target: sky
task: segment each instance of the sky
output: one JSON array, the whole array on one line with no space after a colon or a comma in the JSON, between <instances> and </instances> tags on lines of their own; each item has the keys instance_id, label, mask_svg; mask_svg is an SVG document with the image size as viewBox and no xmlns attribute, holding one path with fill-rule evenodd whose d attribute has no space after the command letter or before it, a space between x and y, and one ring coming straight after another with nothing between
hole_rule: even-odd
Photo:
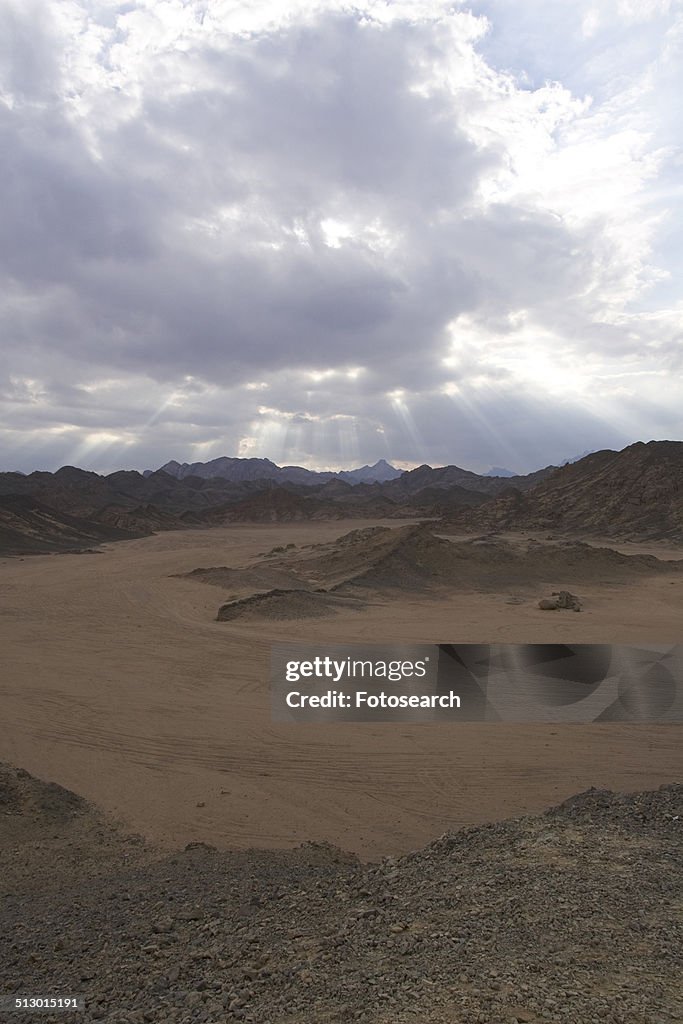
<instances>
[{"instance_id":1,"label":"sky","mask_svg":"<svg viewBox=\"0 0 683 1024\"><path fill-rule=\"evenodd\" d=\"M524 473L599 448L619 449L634 441L683 437L682 181L683 2L668 0L473 0L471 4L426 0L126 0L0 0L0 470L53 470L66 463L101 472L239 455L322 469L348 468L385 458L400 466L457 464L481 472L493 465Z\"/></svg>"}]
</instances>

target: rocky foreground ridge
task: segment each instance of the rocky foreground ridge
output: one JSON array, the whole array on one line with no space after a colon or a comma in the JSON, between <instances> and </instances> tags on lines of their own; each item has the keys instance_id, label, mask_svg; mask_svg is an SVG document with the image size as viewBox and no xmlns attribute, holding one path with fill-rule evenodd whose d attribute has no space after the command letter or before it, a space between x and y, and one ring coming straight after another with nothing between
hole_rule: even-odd
<instances>
[{"instance_id":1,"label":"rocky foreground ridge","mask_svg":"<svg viewBox=\"0 0 683 1024\"><path fill-rule=\"evenodd\" d=\"M681 1020L683 785L628 796L590 789L547 813L446 834L418 852L370 865L325 844L309 844L291 851L218 851L201 844L164 856L109 826L78 797L5 766L0 772L0 988L3 993L84 994L87 1007L78 1020L128 1024L149 1022L287 1024L577 1024L661 1024Z\"/></svg>"}]
</instances>

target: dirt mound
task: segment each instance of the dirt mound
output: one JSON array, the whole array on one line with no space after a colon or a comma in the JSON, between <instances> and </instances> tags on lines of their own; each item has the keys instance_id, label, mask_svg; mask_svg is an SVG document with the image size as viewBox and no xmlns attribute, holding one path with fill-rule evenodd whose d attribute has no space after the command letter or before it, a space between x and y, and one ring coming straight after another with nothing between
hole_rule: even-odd
<instances>
[{"instance_id":1,"label":"dirt mound","mask_svg":"<svg viewBox=\"0 0 683 1024\"><path fill-rule=\"evenodd\" d=\"M294 620L306 618L318 618L332 615L343 608L360 608L360 605L330 597L326 594L301 589L293 590L275 589L263 594L256 594L244 599L223 604L217 614L217 621L250 620Z\"/></svg>"},{"instance_id":2,"label":"dirt mound","mask_svg":"<svg viewBox=\"0 0 683 1024\"><path fill-rule=\"evenodd\" d=\"M568 582L614 584L625 583L650 575L683 573L683 561L665 561L650 555L627 555L605 546L597 546L581 541L561 541L557 543L544 543L533 541L518 546L498 540L495 545L501 564L515 565L520 579L530 583L538 580L563 579Z\"/></svg>"},{"instance_id":3,"label":"dirt mound","mask_svg":"<svg viewBox=\"0 0 683 1024\"><path fill-rule=\"evenodd\" d=\"M330 543L288 553L277 565L313 586L337 591L341 588L360 587L382 590L423 589L432 586L474 590L563 579L567 584L593 581L621 583L649 574L683 572L683 562L667 562L648 555L625 555L606 547L597 547L581 541L541 542L510 542L494 536L452 541L438 535L430 522L396 528L376 527L354 530Z\"/></svg>"},{"instance_id":4,"label":"dirt mound","mask_svg":"<svg viewBox=\"0 0 683 1024\"><path fill-rule=\"evenodd\" d=\"M318 574L333 580L333 586L350 585L387 589L439 585L449 588L477 590L514 584L528 584L559 579L577 583L599 581L603 583L624 583L646 574L683 571L683 563L662 561L650 555L625 555L610 548L595 547L580 541L555 544L513 543L498 539L477 539L455 542L436 536L429 524L392 529L374 530L364 537L365 531L357 531L351 545L344 539L315 560Z\"/></svg>"},{"instance_id":5,"label":"dirt mound","mask_svg":"<svg viewBox=\"0 0 683 1024\"><path fill-rule=\"evenodd\" d=\"M366 560L366 567L349 582L356 586L360 585L380 588L413 587L420 588L428 584L454 582L454 563L459 561L457 552L453 543L435 535L426 524L393 531L394 536L386 538L381 550L377 545L373 556Z\"/></svg>"},{"instance_id":6,"label":"dirt mound","mask_svg":"<svg viewBox=\"0 0 683 1024\"><path fill-rule=\"evenodd\" d=\"M334 543L337 549L341 549L350 548L372 542L381 537L386 539L387 533L387 528L379 526L370 527L355 529L337 539Z\"/></svg>"},{"instance_id":7,"label":"dirt mound","mask_svg":"<svg viewBox=\"0 0 683 1024\"><path fill-rule=\"evenodd\" d=\"M438 563L438 550L450 544L436 537L422 524L394 528L388 527L372 527L354 530L327 544L317 545L309 550L290 554L287 559L287 564L300 578L308 580L312 585L328 589L338 587L345 583L358 581L373 569L378 569L389 557L403 558L422 579L430 566Z\"/></svg>"},{"instance_id":8,"label":"dirt mound","mask_svg":"<svg viewBox=\"0 0 683 1024\"><path fill-rule=\"evenodd\" d=\"M197 568L187 573L179 574L174 574L174 578L181 578L204 583L226 589L281 590L308 589L294 573L274 568L265 567L261 568L217 566L218 567Z\"/></svg>"},{"instance_id":9,"label":"dirt mound","mask_svg":"<svg viewBox=\"0 0 683 1024\"><path fill-rule=\"evenodd\" d=\"M291 545L277 547L249 565L240 567L221 566L197 568L188 573L178 574L178 578L206 583L230 591L229 600L218 609L218 621L257 619L288 620L325 617L352 605L349 600L366 599L369 591L389 596L410 591L477 592L555 584L567 591L590 583L623 584L649 575L683 572L683 560L666 562L649 555L625 555L606 547L597 547L581 541L537 542L508 541L494 534L455 542L437 534L431 522L393 528L377 526L352 530L331 542L299 547Z\"/></svg>"},{"instance_id":10,"label":"dirt mound","mask_svg":"<svg viewBox=\"0 0 683 1024\"><path fill-rule=\"evenodd\" d=\"M86 801L74 793L52 782L43 782L23 770L0 763L0 851L18 842L32 842L43 838L46 831L69 831L78 823L96 817L96 813ZM3 868L0 864L0 877Z\"/></svg>"},{"instance_id":11,"label":"dirt mound","mask_svg":"<svg viewBox=\"0 0 683 1024\"><path fill-rule=\"evenodd\" d=\"M8 815L18 815L42 819L47 822L64 821L90 810L87 802L72 792L54 783L41 781L23 770L0 764L0 811Z\"/></svg>"},{"instance_id":12,"label":"dirt mound","mask_svg":"<svg viewBox=\"0 0 683 1024\"><path fill-rule=\"evenodd\" d=\"M663 786L657 790L634 794L616 793L609 790L592 788L570 798L545 813L548 818L557 818L605 827L618 827L624 832L636 835L640 833L671 835L672 823L683 821L683 785L672 784Z\"/></svg>"},{"instance_id":13,"label":"dirt mound","mask_svg":"<svg viewBox=\"0 0 683 1024\"><path fill-rule=\"evenodd\" d=\"M60 902L67 890L76 903L102 875L108 876L137 860L151 861L155 847L145 845L139 836L127 835L103 817L100 810L75 793L53 782L45 782L23 770L0 762L0 932L4 932L10 920L14 919L13 935L20 933L23 913L35 897L37 911L41 900L50 897ZM16 979L23 976L28 960L13 960L13 941L8 950L0 953L0 976L6 966L9 977L0 980L0 988L4 993L16 989ZM39 914L36 918L38 932L41 927ZM36 948L42 948L40 939L36 937Z\"/></svg>"}]
</instances>

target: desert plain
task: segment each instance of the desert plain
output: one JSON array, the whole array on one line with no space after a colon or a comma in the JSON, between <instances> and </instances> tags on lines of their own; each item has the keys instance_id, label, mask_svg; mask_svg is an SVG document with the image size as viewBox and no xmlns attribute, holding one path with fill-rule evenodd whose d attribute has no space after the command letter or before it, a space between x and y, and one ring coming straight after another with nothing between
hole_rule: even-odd
<instances>
[{"instance_id":1,"label":"desert plain","mask_svg":"<svg viewBox=\"0 0 683 1024\"><path fill-rule=\"evenodd\" d=\"M455 579L452 586L380 588L320 616L282 618L276 613L215 620L220 605L248 596L254 589L253 569L231 574L233 568L274 565L275 579L289 558L311 558L311 544L328 551L348 532L376 528L406 529L403 521L350 521L250 524L167 532L103 546L97 553L41 555L0 559L1 759L68 788L102 808L108 817L163 848L201 841L223 848L291 848L305 841L328 841L367 860L404 853L456 828L540 811L592 786L620 791L652 789L680 778L681 727L657 725L365 724L275 724L271 719L268 676L271 643L279 641L477 643L676 643L683 619L683 575L678 566L663 574L636 573L615 581L599 567L584 566L578 582L546 557L540 577L529 580L502 571L486 589ZM630 555L654 555L661 560L683 560L683 549L664 542L615 544L592 537L588 543ZM583 612L539 610L538 598L564 587L581 596ZM185 575L201 568L224 567L219 585ZM551 543L528 533L500 537L508 545Z\"/></svg>"}]
</instances>

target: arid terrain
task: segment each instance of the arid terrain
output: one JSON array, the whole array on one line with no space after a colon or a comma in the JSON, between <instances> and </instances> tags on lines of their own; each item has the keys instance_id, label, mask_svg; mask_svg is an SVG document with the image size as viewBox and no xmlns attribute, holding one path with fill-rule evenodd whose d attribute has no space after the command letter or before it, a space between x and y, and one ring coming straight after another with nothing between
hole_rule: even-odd
<instances>
[{"instance_id":1,"label":"arid terrain","mask_svg":"<svg viewBox=\"0 0 683 1024\"><path fill-rule=\"evenodd\" d=\"M114 1024L234 1024L414 1024L470 1024L474 1021L513 1024L670 1024L680 1020L682 786L629 795L590 790L545 813L444 834L409 855L366 864L330 845L307 843L293 850L219 850L201 844L167 854L104 822L97 810L72 793L0 765L0 992L10 998L28 993L83 995L85 1008L76 1019ZM41 1021L65 1020L62 1013L40 1015Z\"/></svg>"},{"instance_id":2,"label":"arid terrain","mask_svg":"<svg viewBox=\"0 0 683 1024\"><path fill-rule=\"evenodd\" d=\"M389 466L363 467L352 481L275 465L239 459L103 477L67 466L55 473L0 474L0 995L83 994L83 1020L110 1024L349 1024L667 1024L680 1020L681 725L354 722L277 724L270 713L270 645L279 642L347 643L676 644L683 619L683 548L678 461L683 445L656 442L515 478L481 477L455 466L393 474ZM570 600L558 608L552 595L563 590Z\"/></svg>"},{"instance_id":3,"label":"arid terrain","mask_svg":"<svg viewBox=\"0 0 683 1024\"><path fill-rule=\"evenodd\" d=\"M178 531L105 545L100 553L43 555L0 560L1 759L70 788L134 831L169 847L202 840L220 847L291 847L305 840L327 841L364 858L405 853L449 829L543 809L592 785L621 791L652 788L681 778L680 726L339 725L277 725L271 722L268 687L269 646L276 640L419 642L545 642L646 643L677 642L683 617L683 575L678 564L656 564L641 556L680 560L682 549L662 542L620 544L621 559L594 538L591 543L544 539L546 534L502 535L479 542L470 535L447 540L442 528L356 519L350 521L248 525ZM218 608L272 589L289 590L292 580L317 610L314 614L267 609L216 622ZM541 611L536 604L542 595L566 587L585 602L582 613ZM310 594L313 584L333 588L331 595Z\"/></svg>"}]
</instances>

